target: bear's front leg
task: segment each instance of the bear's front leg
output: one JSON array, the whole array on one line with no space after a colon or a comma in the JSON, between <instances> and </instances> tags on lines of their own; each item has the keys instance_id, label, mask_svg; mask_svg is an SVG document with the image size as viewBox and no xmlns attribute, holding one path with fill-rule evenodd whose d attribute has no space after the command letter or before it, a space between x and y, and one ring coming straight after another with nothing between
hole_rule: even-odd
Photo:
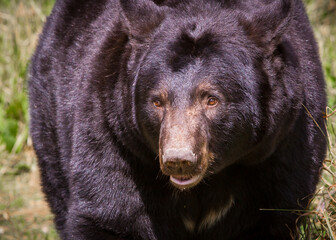
<instances>
[{"instance_id":1,"label":"bear's front leg","mask_svg":"<svg viewBox=\"0 0 336 240\"><path fill-rule=\"evenodd\" d=\"M149 219L146 215L140 215L140 212L131 217L127 215L128 211L125 209L119 209L112 213L109 209L105 209L98 206L95 208L91 208L82 204L76 205L75 208L70 209L67 220L64 237L65 236L64 240L125 240L123 239L132 240L142 239L145 240L156 239L153 233Z\"/></svg>"},{"instance_id":2,"label":"bear's front leg","mask_svg":"<svg viewBox=\"0 0 336 240\"><path fill-rule=\"evenodd\" d=\"M154 240L156 239L150 218L148 215L139 190L133 178L131 167L129 166L128 161L120 157L117 150L113 150L113 146L110 145L101 152L91 152L92 145L77 151L78 155L74 155L71 161L71 174L70 178L71 184L70 193L71 195L69 203L66 225L66 240L121 239L139 239ZM85 152L85 156L80 154Z\"/></svg>"},{"instance_id":3,"label":"bear's front leg","mask_svg":"<svg viewBox=\"0 0 336 240\"><path fill-rule=\"evenodd\" d=\"M136 239L130 236L123 238L116 233L111 230L105 229L100 226L98 221L90 216L85 216L85 214L78 212L73 211L69 213L68 220L66 224L65 234L64 240L117 240ZM79 211L81 210L76 210Z\"/></svg>"}]
</instances>

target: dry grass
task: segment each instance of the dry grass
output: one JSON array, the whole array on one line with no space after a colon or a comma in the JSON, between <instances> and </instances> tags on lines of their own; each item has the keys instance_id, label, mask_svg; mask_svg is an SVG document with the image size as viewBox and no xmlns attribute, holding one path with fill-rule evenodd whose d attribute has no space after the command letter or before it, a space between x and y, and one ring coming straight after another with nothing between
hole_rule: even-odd
<instances>
[{"instance_id":1,"label":"dry grass","mask_svg":"<svg viewBox=\"0 0 336 240\"><path fill-rule=\"evenodd\" d=\"M6 146L7 151L14 152L20 152L26 143L28 135L28 130L27 126L28 118L28 104L26 90L26 74L30 58L33 51L43 24L45 20L45 16L40 7L33 1L11 1L1 0L0 11L0 68L0 123L0 143Z\"/></svg>"},{"instance_id":2,"label":"dry grass","mask_svg":"<svg viewBox=\"0 0 336 240\"><path fill-rule=\"evenodd\" d=\"M315 35L317 41L319 46L320 54L324 69L326 81L327 82L329 99L328 106L335 107L336 105L336 0L306 0L306 8L310 19L314 29Z\"/></svg>"},{"instance_id":3,"label":"dry grass","mask_svg":"<svg viewBox=\"0 0 336 240\"><path fill-rule=\"evenodd\" d=\"M336 0L306 0L307 11L313 26L316 38L319 46L321 59L323 64L329 97L328 105L332 107L327 109L326 114L329 147L327 157L323 166L323 170L320 183L318 187L315 195L310 204L310 212L306 214L307 218L305 227L301 228L302 235L302 239L329 239L336 240L336 136L336 50Z\"/></svg>"},{"instance_id":4,"label":"dry grass","mask_svg":"<svg viewBox=\"0 0 336 240\"><path fill-rule=\"evenodd\" d=\"M59 239L53 227L52 218L40 189L36 160L28 140L28 109L26 89L26 74L30 58L34 49L46 15L49 11L53 1L40 1L0 0L0 105L0 239L30 239Z\"/></svg>"},{"instance_id":5,"label":"dry grass","mask_svg":"<svg viewBox=\"0 0 336 240\"><path fill-rule=\"evenodd\" d=\"M36 158L31 148L28 147L19 154L13 155L2 151L0 155L1 168L0 173L0 239L17 239L27 240L52 239L58 239L56 232L53 227L52 216L42 194L40 187L39 172L37 167Z\"/></svg>"}]
</instances>

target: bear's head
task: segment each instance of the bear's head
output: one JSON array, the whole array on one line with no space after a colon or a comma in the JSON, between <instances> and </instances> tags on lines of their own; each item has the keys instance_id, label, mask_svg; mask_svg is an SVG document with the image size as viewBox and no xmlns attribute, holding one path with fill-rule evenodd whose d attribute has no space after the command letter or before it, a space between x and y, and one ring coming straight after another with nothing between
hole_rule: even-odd
<instances>
[{"instance_id":1,"label":"bear's head","mask_svg":"<svg viewBox=\"0 0 336 240\"><path fill-rule=\"evenodd\" d=\"M158 154L162 173L170 177L171 184L180 189L186 189L197 185L202 179L211 174L215 174L232 164L256 164L267 158L275 149L284 134L286 125L290 126L292 107L298 105L295 96L288 96L282 79L286 77L283 70L285 59L286 50L282 45L282 38L290 23L291 0L257 1L197 1L188 1L184 3L169 1L129 0L121 2L126 27L128 32L131 51L127 68L134 80L135 97L134 106L139 129L154 153Z\"/></svg>"}]
</instances>

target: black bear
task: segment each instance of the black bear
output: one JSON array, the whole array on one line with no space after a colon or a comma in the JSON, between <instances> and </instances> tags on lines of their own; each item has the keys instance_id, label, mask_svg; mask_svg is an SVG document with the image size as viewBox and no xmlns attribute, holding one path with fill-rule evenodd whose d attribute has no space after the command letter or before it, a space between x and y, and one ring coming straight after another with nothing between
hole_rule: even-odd
<instances>
[{"instance_id":1,"label":"black bear","mask_svg":"<svg viewBox=\"0 0 336 240\"><path fill-rule=\"evenodd\" d=\"M57 0L51 15L48 19L31 64L29 84L31 124L31 134L40 166L43 190L53 213L57 229L62 239L71 240L98 239L188 240L195 239L290 239L296 236L297 214L306 207L318 181L320 167L325 155L326 144L323 114L326 106L325 85L315 40L301 0L70 0Z\"/></svg>"}]
</instances>

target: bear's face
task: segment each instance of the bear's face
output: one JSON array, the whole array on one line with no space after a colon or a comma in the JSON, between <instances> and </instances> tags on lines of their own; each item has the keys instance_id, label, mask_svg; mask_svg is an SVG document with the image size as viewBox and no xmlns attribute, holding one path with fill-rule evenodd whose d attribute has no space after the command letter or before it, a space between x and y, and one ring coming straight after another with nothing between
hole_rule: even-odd
<instances>
[{"instance_id":1,"label":"bear's face","mask_svg":"<svg viewBox=\"0 0 336 240\"><path fill-rule=\"evenodd\" d=\"M147 40L141 39L145 34L144 30L133 31L144 44L135 44L134 56L143 56L130 63L138 71L135 78L135 98L137 122L144 137L154 152L158 154L162 173L170 177L171 182L176 188L185 189L195 186L207 175L217 173L226 167L238 162L254 148L262 138L264 133L262 128L265 123L265 96L269 89L267 76L262 67L262 59L267 57L262 55L269 50L260 46L264 39L254 39L255 26L245 25L235 17L234 13L216 9L209 6L209 10L200 11L201 15L195 17L182 14L183 18L178 18L172 13L166 15L156 8L152 12L159 11L150 25L155 30ZM269 39L277 39L272 35ZM272 46L271 41L268 46Z\"/></svg>"},{"instance_id":2,"label":"bear's face","mask_svg":"<svg viewBox=\"0 0 336 240\"><path fill-rule=\"evenodd\" d=\"M152 43L151 49L142 63L137 82L137 107L138 121L142 131L154 151L158 153L162 172L169 176L173 185L179 188L186 188L194 186L210 173L215 173L234 162L253 145L253 130L256 126L258 104L256 98L257 79L260 74L253 64L252 57L243 46L232 45L219 40L223 36L208 31L200 34L196 38L192 37L190 31L197 31L197 26L186 31L182 29L180 35L163 43L161 39L167 39L166 33L162 34L157 43Z\"/></svg>"}]
</instances>

